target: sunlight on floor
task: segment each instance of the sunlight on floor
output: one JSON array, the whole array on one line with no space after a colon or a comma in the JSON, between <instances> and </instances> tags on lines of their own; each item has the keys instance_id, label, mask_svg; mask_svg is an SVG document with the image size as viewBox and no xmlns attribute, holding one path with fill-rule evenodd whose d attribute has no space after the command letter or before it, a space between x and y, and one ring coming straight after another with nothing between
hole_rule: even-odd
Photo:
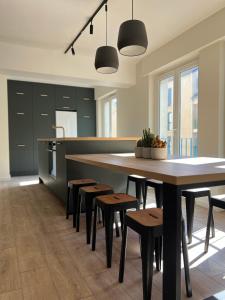
<instances>
[{"instance_id":1,"label":"sunlight on floor","mask_svg":"<svg viewBox=\"0 0 225 300\"><path fill-rule=\"evenodd\" d=\"M221 250L225 248L225 232L220 230L216 229L215 234L215 238L211 238L210 241L208 253L204 253L204 249L205 239L206 228L202 228L202 229L197 231L193 233L193 240L191 245L189 245L189 254L190 268L195 268L201 264L205 261L206 261L211 257Z\"/></svg>"},{"instance_id":2,"label":"sunlight on floor","mask_svg":"<svg viewBox=\"0 0 225 300\"><path fill-rule=\"evenodd\" d=\"M21 181L19 182L19 186L27 186L32 185L39 184L39 180L37 179L35 180L29 180Z\"/></svg>"}]
</instances>

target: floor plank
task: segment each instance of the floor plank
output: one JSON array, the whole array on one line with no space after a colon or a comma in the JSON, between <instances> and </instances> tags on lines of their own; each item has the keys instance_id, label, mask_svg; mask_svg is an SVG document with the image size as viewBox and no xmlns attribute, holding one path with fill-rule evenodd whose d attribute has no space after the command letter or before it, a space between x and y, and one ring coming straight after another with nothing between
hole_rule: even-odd
<instances>
[{"instance_id":1,"label":"floor plank","mask_svg":"<svg viewBox=\"0 0 225 300\"><path fill-rule=\"evenodd\" d=\"M120 254L121 238L114 238L112 269L106 269L104 229L98 225L96 251L91 251L90 246L86 245L85 232L85 217L81 216L81 229L78 234L72 227L72 218L66 221L63 203L58 199L43 185L19 186L20 180L29 181L29 177L23 179L17 178L7 182L0 182L0 300L49 300L53 299L72 300L101 300L105 299L126 300L142 300L141 264L139 240L137 234L129 230L127 248L127 256L124 281L123 285L118 283L118 274ZM203 252L207 215L207 209L196 205L194 225L193 243L189 247L189 252L192 284L193 288L193 300L204 299L225 289L225 213L220 211L215 212L216 237L210 240L209 253L205 256ZM161 300L162 273L154 273L152 299ZM186 299L183 271L182 272L182 300ZM154 205L154 194L150 192L148 199L148 206Z\"/></svg>"}]
</instances>

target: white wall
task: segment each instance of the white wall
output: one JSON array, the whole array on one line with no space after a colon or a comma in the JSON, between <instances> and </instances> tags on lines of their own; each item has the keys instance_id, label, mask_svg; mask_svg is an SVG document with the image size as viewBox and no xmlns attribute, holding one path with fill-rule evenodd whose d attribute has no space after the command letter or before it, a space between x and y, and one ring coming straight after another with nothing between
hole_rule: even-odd
<instances>
[{"instance_id":1,"label":"white wall","mask_svg":"<svg viewBox=\"0 0 225 300\"><path fill-rule=\"evenodd\" d=\"M224 104L225 100L224 89L224 82L225 62L224 64L225 51L224 42L220 41L202 50L199 55L199 155L210 156L215 156L224 157L224 133L225 129L224 116Z\"/></svg>"},{"instance_id":2,"label":"white wall","mask_svg":"<svg viewBox=\"0 0 225 300\"><path fill-rule=\"evenodd\" d=\"M0 180L7 179L10 177L9 172L9 150L8 129L8 103L7 98L8 100L7 91L7 79L4 75L0 75Z\"/></svg>"},{"instance_id":3,"label":"white wall","mask_svg":"<svg viewBox=\"0 0 225 300\"><path fill-rule=\"evenodd\" d=\"M117 89L110 87L107 88L103 87L95 87L95 95L97 102L97 131L100 136L101 134L101 126L102 122L101 117L101 99L103 99L110 94L115 93L117 98L117 133L118 137L141 136L143 128L148 127L148 117L149 85L149 81L148 76L137 79L137 83L133 86L129 88L121 88Z\"/></svg>"}]
</instances>

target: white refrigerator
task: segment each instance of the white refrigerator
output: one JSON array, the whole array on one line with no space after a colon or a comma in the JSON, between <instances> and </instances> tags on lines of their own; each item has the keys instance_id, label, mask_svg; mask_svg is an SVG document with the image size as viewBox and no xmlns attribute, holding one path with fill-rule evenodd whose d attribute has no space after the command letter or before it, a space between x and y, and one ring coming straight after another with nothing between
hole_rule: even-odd
<instances>
[{"instance_id":1,"label":"white refrigerator","mask_svg":"<svg viewBox=\"0 0 225 300\"><path fill-rule=\"evenodd\" d=\"M71 111L56 111L56 127L63 127L65 131L65 137L77 137L77 112ZM56 128L56 137L58 138L62 138L63 136L63 129L61 128Z\"/></svg>"}]
</instances>

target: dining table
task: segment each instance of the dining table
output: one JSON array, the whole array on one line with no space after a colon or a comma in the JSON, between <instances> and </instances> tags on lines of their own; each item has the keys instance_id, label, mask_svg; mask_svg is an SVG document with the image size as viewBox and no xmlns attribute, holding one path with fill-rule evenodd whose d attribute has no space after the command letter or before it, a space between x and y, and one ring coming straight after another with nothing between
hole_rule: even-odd
<instances>
[{"instance_id":1,"label":"dining table","mask_svg":"<svg viewBox=\"0 0 225 300\"><path fill-rule=\"evenodd\" d=\"M65 158L80 163L94 166L97 168L103 168L111 170L113 172L128 174L134 174L161 181L163 182L163 243L164 247L163 252L163 271L162 300L181 300L181 227L182 211L181 198L182 190L193 188L203 187L220 186L225 185L225 158L209 157L179 158L164 160L156 160L139 158L135 158L134 153L113 153L111 154L102 154L66 155Z\"/></svg>"}]
</instances>

